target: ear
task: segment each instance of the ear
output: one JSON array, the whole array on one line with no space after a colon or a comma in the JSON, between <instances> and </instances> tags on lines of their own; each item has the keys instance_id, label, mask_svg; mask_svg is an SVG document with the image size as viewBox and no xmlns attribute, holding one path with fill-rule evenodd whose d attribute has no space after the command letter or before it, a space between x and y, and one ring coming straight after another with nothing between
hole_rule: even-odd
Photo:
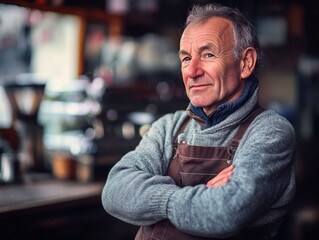
<instances>
[{"instance_id":1,"label":"ear","mask_svg":"<svg viewBox=\"0 0 319 240\"><path fill-rule=\"evenodd\" d=\"M241 78L244 79L248 78L252 73L254 71L257 59L257 53L255 49L251 47L247 47L243 52L242 57L240 61L240 68Z\"/></svg>"}]
</instances>

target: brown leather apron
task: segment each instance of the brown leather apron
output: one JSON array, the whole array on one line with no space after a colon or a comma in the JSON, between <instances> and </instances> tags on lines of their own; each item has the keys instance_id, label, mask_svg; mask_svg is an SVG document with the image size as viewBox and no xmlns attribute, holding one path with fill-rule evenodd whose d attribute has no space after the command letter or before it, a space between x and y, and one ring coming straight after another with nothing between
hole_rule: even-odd
<instances>
[{"instance_id":1,"label":"brown leather apron","mask_svg":"<svg viewBox=\"0 0 319 240\"><path fill-rule=\"evenodd\" d=\"M172 177L178 186L182 187L187 186L194 186L200 184L205 184L225 168L232 164L234 154L244 133L254 119L263 109L257 108L240 126L228 147L207 147L187 145L185 142L177 143L177 136L184 131L190 119L189 117L181 127L175 136L174 141L174 150L175 152L168 168L167 175ZM190 235L180 231L168 220L164 220L149 226L142 226L139 230L134 240L188 240L213 239L211 238L206 238ZM242 236L239 236L234 238L228 238L231 239L249 239Z\"/></svg>"}]
</instances>

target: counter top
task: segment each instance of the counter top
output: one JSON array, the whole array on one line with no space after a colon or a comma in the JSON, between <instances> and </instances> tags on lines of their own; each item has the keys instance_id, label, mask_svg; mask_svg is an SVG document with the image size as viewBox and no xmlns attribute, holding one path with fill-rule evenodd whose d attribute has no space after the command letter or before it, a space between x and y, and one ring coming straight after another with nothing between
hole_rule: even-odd
<instances>
[{"instance_id":1,"label":"counter top","mask_svg":"<svg viewBox=\"0 0 319 240\"><path fill-rule=\"evenodd\" d=\"M45 179L45 180L27 183L4 185L0 185L0 217L31 210L35 211L44 207L56 206L60 204L64 205L68 203L80 202L92 200L99 201L99 200L104 183L100 182L86 183L81 183L73 181L65 181L53 179Z\"/></svg>"},{"instance_id":2,"label":"counter top","mask_svg":"<svg viewBox=\"0 0 319 240\"><path fill-rule=\"evenodd\" d=\"M75 181L60 180L50 177L33 178L23 179L23 183L0 184L0 225L1 239L19 240L20 239L28 240L59 239L80 239L84 240L95 239L104 239L110 236L115 237L111 239L133 239L137 230L135 226L124 223L107 214L103 208L101 200L101 194L105 181L96 181L87 183L83 183Z\"/></svg>"}]
</instances>

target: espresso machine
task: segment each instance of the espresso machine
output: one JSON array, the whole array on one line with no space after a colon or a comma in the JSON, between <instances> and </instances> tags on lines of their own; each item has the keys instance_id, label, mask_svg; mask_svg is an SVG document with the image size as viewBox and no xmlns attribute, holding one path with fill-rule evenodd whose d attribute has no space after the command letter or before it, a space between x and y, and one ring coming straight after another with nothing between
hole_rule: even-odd
<instances>
[{"instance_id":1,"label":"espresso machine","mask_svg":"<svg viewBox=\"0 0 319 240\"><path fill-rule=\"evenodd\" d=\"M44 91L45 83L36 76L32 74L18 74L12 81L8 81L3 86L12 110L12 126L8 129L3 129L2 132L6 132L6 136L0 136L1 138L6 140L15 138L15 141L5 141L8 143L14 143L13 148L9 145L13 150L14 156L13 158L19 163L19 169L21 173L30 172L41 172L45 171L43 156L42 131L42 127L37 120L37 115ZM4 154L5 158L4 161L9 161Z\"/></svg>"}]
</instances>

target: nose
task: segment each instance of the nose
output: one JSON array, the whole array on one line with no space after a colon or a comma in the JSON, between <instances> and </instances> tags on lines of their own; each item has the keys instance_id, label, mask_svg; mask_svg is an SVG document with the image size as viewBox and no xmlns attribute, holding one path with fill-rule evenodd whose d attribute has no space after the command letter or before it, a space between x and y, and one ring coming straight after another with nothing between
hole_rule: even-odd
<instances>
[{"instance_id":1,"label":"nose","mask_svg":"<svg viewBox=\"0 0 319 240\"><path fill-rule=\"evenodd\" d=\"M192 59L191 59L187 68L187 74L189 78L197 79L196 78L203 75L204 73L204 71L199 60L194 58Z\"/></svg>"}]
</instances>

